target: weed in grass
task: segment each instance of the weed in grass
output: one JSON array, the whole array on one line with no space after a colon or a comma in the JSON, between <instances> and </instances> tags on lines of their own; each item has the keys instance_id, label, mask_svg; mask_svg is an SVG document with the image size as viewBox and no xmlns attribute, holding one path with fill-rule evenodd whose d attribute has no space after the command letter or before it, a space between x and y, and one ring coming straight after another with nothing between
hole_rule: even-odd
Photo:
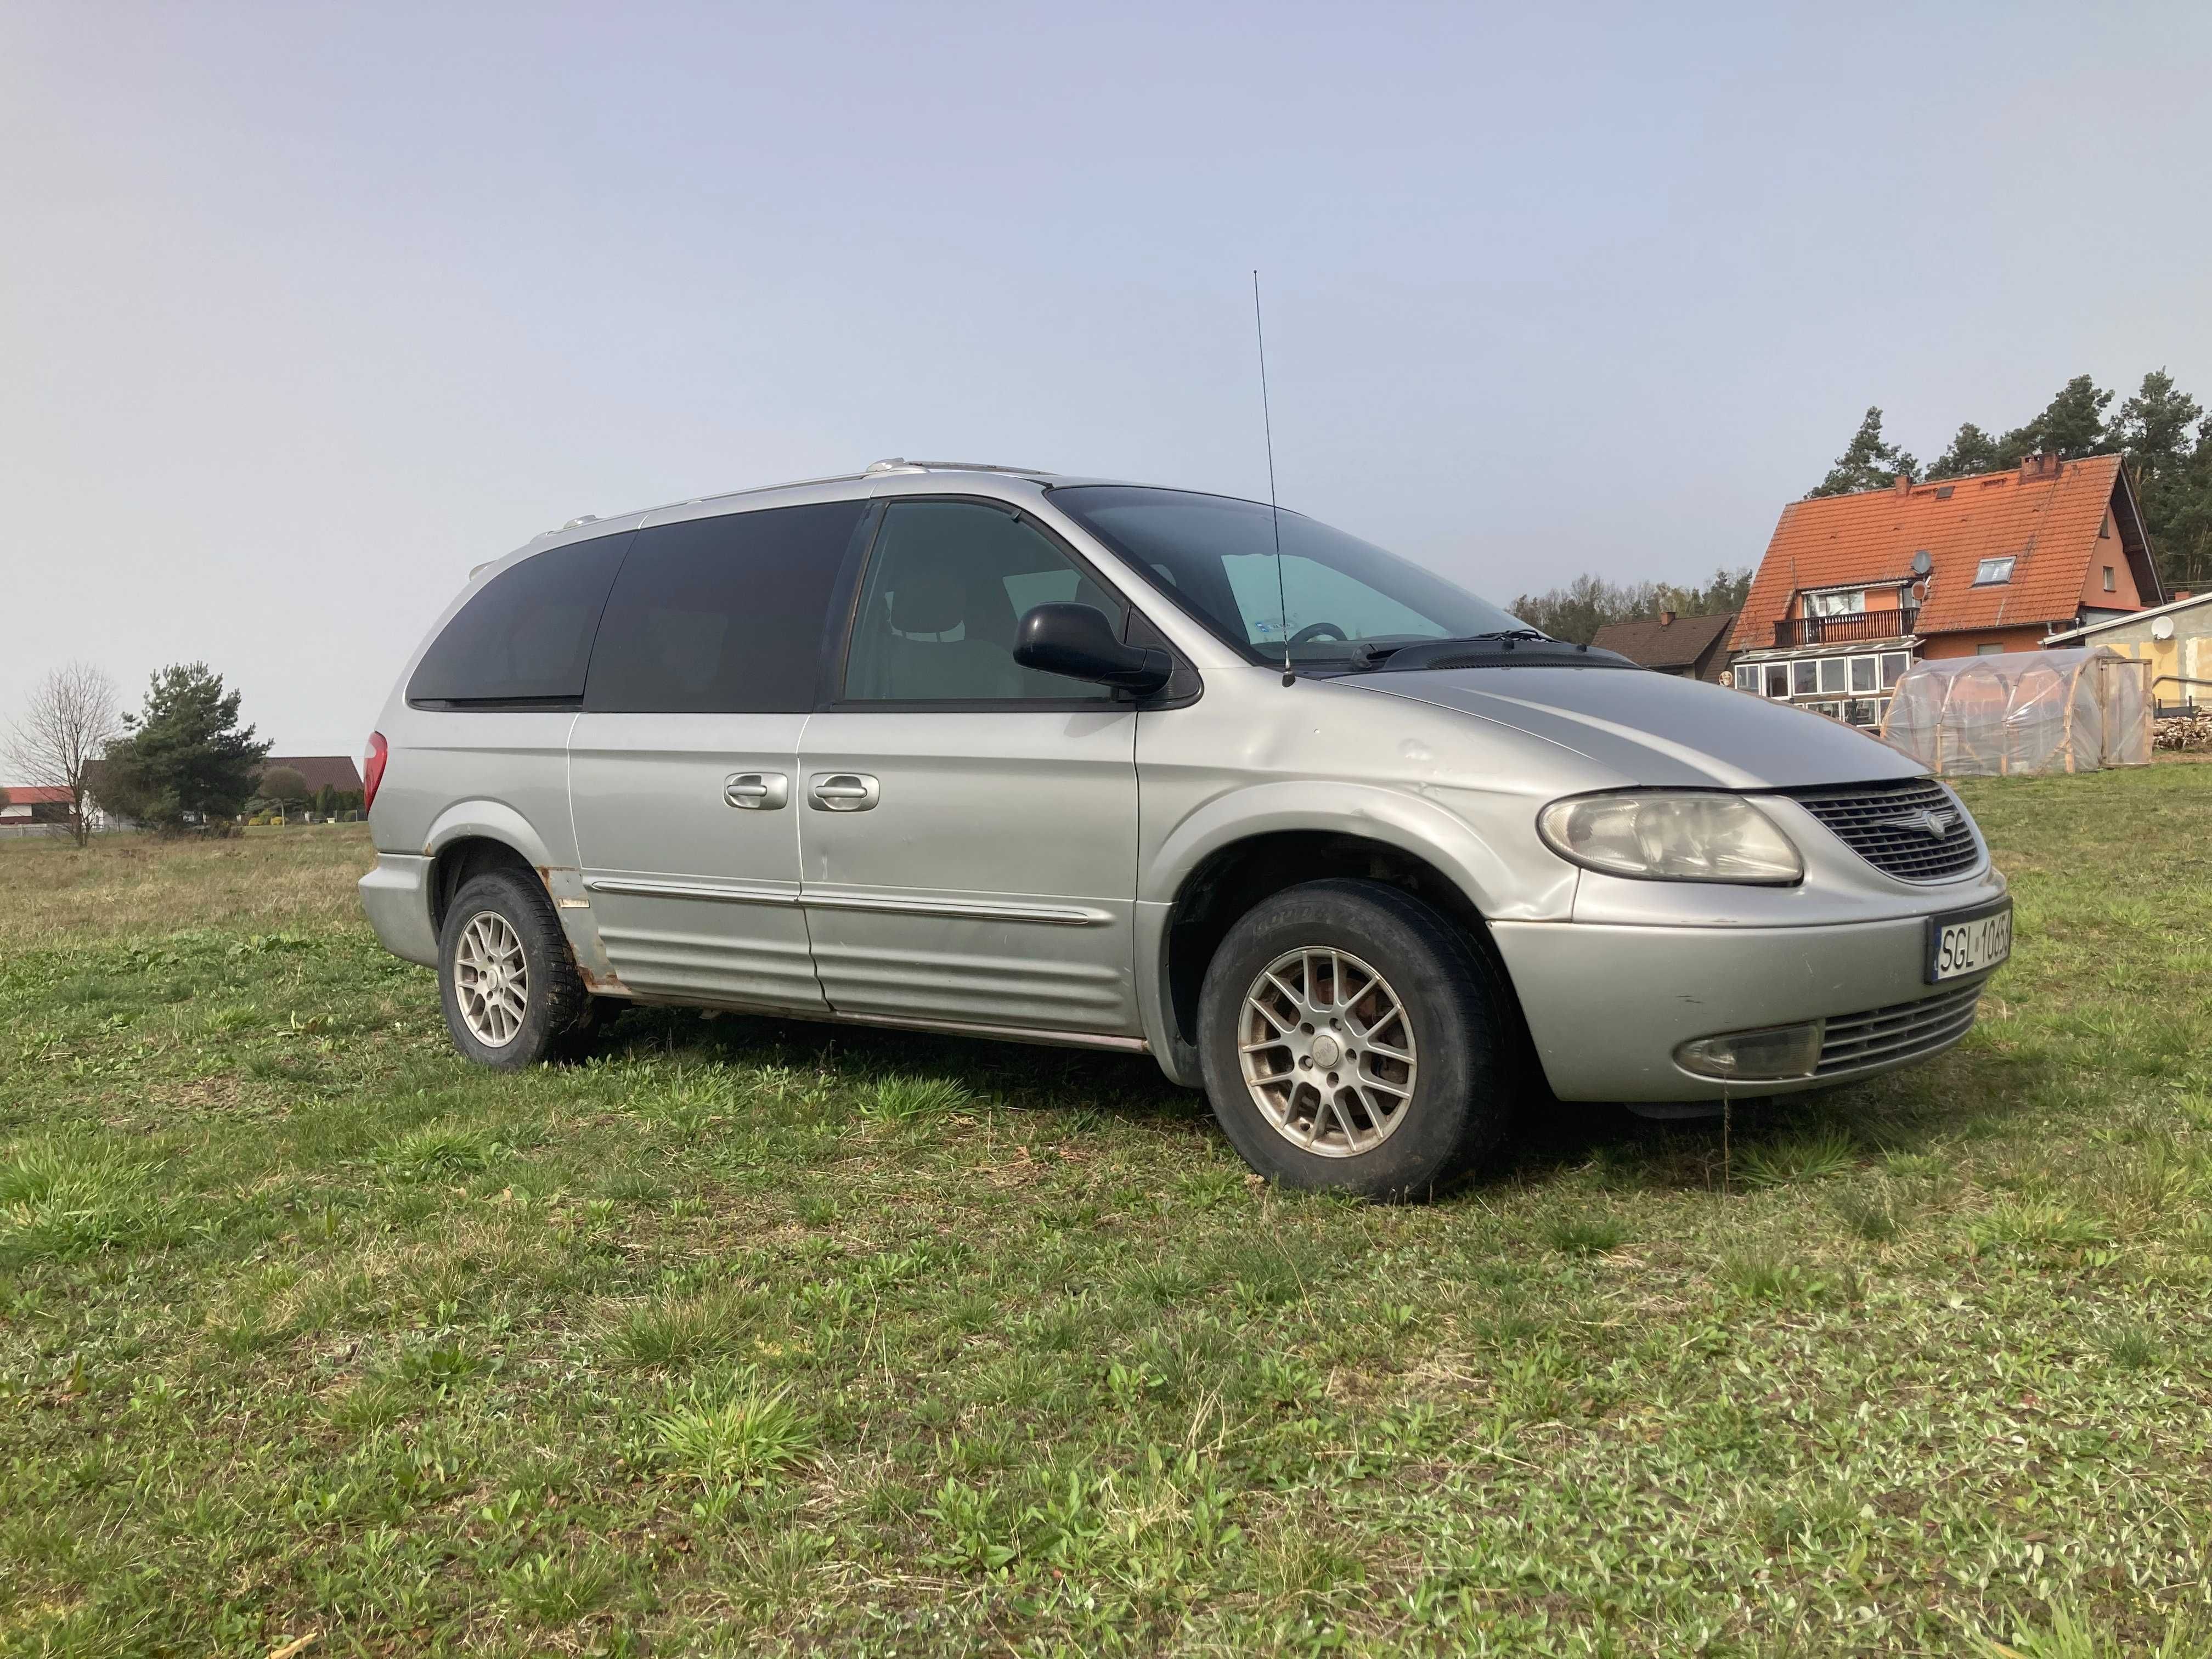
<instances>
[{"instance_id":1,"label":"weed in grass","mask_svg":"<svg viewBox=\"0 0 2212 1659\"><path fill-rule=\"evenodd\" d=\"M416 1402L414 1395L394 1377L381 1376L365 1379L330 1401L326 1408L327 1419L335 1426L360 1433L386 1428L405 1417Z\"/></svg>"},{"instance_id":2,"label":"weed in grass","mask_svg":"<svg viewBox=\"0 0 2212 1659\"><path fill-rule=\"evenodd\" d=\"M644 1170L634 1166L614 1170L602 1181L599 1190L605 1197L617 1201L649 1205L665 1202L672 1194L668 1184Z\"/></svg>"},{"instance_id":3,"label":"weed in grass","mask_svg":"<svg viewBox=\"0 0 2212 1659\"><path fill-rule=\"evenodd\" d=\"M696 1389L650 1420L650 1426L661 1462L706 1489L759 1486L812 1454L813 1435L782 1389L765 1394L748 1385L728 1393Z\"/></svg>"},{"instance_id":4,"label":"weed in grass","mask_svg":"<svg viewBox=\"0 0 2212 1659\"><path fill-rule=\"evenodd\" d=\"M1906 1179L1939 1180L1949 1174L1952 1165L1949 1158L1939 1152L1893 1152L1884 1155L1881 1166L1891 1176Z\"/></svg>"},{"instance_id":5,"label":"weed in grass","mask_svg":"<svg viewBox=\"0 0 2212 1659\"><path fill-rule=\"evenodd\" d=\"M2100 1222L2081 1213L2063 1201L2045 1198L2004 1200L1992 1205L1968 1224L1967 1237L1977 1253L1995 1249L2008 1249L2024 1253L2078 1251L2106 1242L2110 1232Z\"/></svg>"},{"instance_id":6,"label":"weed in grass","mask_svg":"<svg viewBox=\"0 0 2212 1659\"><path fill-rule=\"evenodd\" d=\"M1199 1279L1188 1264L1169 1256L1133 1267L1125 1277L1122 1283L1135 1298L1155 1308L1175 1304L1199 1288Z\"/></svg>"},{"instance_id":7,"label":"weed in grass","mask_svg":"<svg viewBox=\"0 0 2212 1659\"><path fill-rule=\"evenodd\" d=\"M504 1603L548 1624L568 1624L594 1610L609 1599L618 1583L618 1576L609 1564L589 1554L565 1550L533 1553L497 1573L496 1584Z\"/></svg>"},{"instance_id":8,"label":"weed in grass","mask_svg":"<svg viewBox=\"0 0 2212 1659\"><path fill-rule=\"evenodd\" d=\"M973 1093L955 1079L939 1076L895 1075L878 1079L872 1090L862 1097L857 1109L862 1117L889 1121L902 1121L927 1117L943 1117L973 1103Z\"/></svg>"},{"instance_id":9,"label":"weed in grass","mask_svg":"<svg viewBox=\"0 0 2212 1659\"><path fill-rule=\"evenodd\" d=\"M112 1141L81 1136L32 1141L12 1146L0 1160L0 1266L44 1260L64 1260L125 1242L145 1226L154 1208L149 1190L153 1172L151 1165L134 1159Z\"/></svg>"},{"instance_id":10,"label":"weed in grass","mask_svg":"<svg viewBox=\"0 0 2212 1659\"><path fill-rule=\"evenodd\" d=\"M478 1351L457 1333L442 1332L427 1338L410 1340L403 1344L392 1358L388 1373L396 1381L441 1395L495 1372L503 1366L503 1357Z\"/></svg>"},{"instance_id":11,"label":"weed in grass","mask_svg":"<svg viewBox=\"0 0 2212 1659\"><path fill-rule=\"evenodd\" d=\"M629 1364L642 1367L671 1367L690 1364L735 1353L750 1335L757 1319L757 1299L740 1291L721 1287L696 1295L659 1297L624 1312L610 1338L612 1350Z\"/></svg>"},{"instance_id":12,"label":"weed in grass","mask_svg":"<svg viewBox=\"0 0 2212 1659\"><path fill-rule=\"evenodd\" d=\"M2072 1605L2061 1604L2051 1610L2049 1624L2018 1629L2008 1644L1979 1633L1970 1638L1977 1659L2185 1659L2206 1653L2203 1628L2185 1616L2167 1620L2157 1648L2146 1646L2147 1638L2100 1629Z\"/></svg>"},{"instance_id":13,"label":"weed in grass","mask_svg":"<svg viewBox=\"0 0 2212 1659\"><path fill-rule=\"evenodd\" d=\"M421 1182L446 1182L485 1171L507 1154L507 1148L490 1130L477 1126L448 1123L424 1127L404 1135L383 1149L379 1161L396 1177Z\"/></svg>"},{"instance_id":14,"label":"weed in grass","mask_svg":"<svg viewBox=\"0 0 2212 1659\"><path fill-rule=\"evenodd\" d=\"M1749 1146L1736 1154L1735 1165L1746 1184L1754 1187L1780 1187L1796 1182L1814 1181L1844 1172L1855 1166L1857 1152L1850 1135L1832 1130L1793 1137L1771 1144Z\"/></svg>"},{"instance_id":15,"label":"weed in grass","mask_svg":"<svg viewBox=\"0 0 2212 1659\"><path fill-rule=\"evenodd\" d=\"M1565 1254L1580 1255L1600 1255L1619 1249L1630 1238L1627 1227L1614 1217L1601 1215L1578 1215L1571 1213L1547 1218L1540 1232L1547 1248Z\"/></svg>"},{"instance_id":16,"label":"weed in grass","mask_svg":"<svg viewBox=\"0 0 2212 1659\"><path fill-rule=\"evenodd\" d=\"M2165 1346L2151 1327L2132 1320L2110 1323L2099 1334L2099 1348L2113 1364L2128 1370L2141 1370L2159 1365L2166 1357Z\"/></svg>"},{"instance_id":17,"label":"weed in grass","mask_svg":"<svg viewBox=\"0 0 2212 1659\"><path fill-rule=\"evenodd\" d=\"M1788 1260L1766 1251L1747 1250L1728 1254L1721 1261L1719 1275L1722 1281L1746 1299L1802 1306L1826 1301L1838 1289L1833 1280L1798 1261Z\"/></svg>"},{"instance_id":18,"label":"weed in grass","mask_svg":"<svg viewBox=\"0 0 2212 1659\"><path fill-rule=\"evenodd\" d=\"M1886 1186L1847 1186L1834 1192L1828 1196L1828 1206L1855 1236L1869 1243L1884 1243L1896 1238L1903 1229L1894 1194Z\"/></svg>"}]
</instances>

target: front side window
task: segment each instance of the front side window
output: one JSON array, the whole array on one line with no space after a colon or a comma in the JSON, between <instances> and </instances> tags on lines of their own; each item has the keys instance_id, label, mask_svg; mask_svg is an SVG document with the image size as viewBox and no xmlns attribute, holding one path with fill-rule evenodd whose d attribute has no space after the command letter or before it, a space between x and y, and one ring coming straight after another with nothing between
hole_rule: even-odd
<instances>
[{"instance_id":1,"label":"front side window","mask_svg":"<svg viewBox=\"0 0 2212 1659\"><path fill-rule=\"evenodd\" d=\"M2103 591L2109 592L2116 592L2116 574L2115 567L2105 565L2102 568L2102 582Z\"/></svg>"},{"instance_id":2,"label":"front side window","mask_svg":"<svg viewBox=\"0 0 2212 1659\"><path fill-rule=\"evenodd\" d=\"M963 501L900 500L890 503L878 532L854 623L842 697L848 702L973 702L1111 699L1112 689L1019 666L1012 656L1019 617L1035 605L1060 601L1087 604L1105 612L1119 632L1126 622L1127 606L1076 565L1055 542L1007 509Z\"/></svg>"},{"instance_id":3,"label":"front side window","mask_svg":"<svg viewBox=\"0 0 2212 1659\"><path fill-rule=\"evenodd\" d=\"M1866 594L1863 589L1839 592L1814 593L1808 596L1808 614L1818 617L1838 616L1859 614L1864 612Z\"/></svg>"},{"instance_id":4,"label":"front side window","mask_svg":"<svg viewBox=\"0 0 2212 1659\"><path fill-rule=\"evenodd\" d=\"M1524 625L1504 611L1393 554L1300 514L1239 499L1144 487L1085 485L1054 489L1048 498L1218 635L1257 662L1320 662L1364 654L1356 648L1375 641L1462 639L1522 629Z\"/></svg>"},{"instance_id":5,"label":"front side window","mask_svg":"<svg viewBox=\"0 0 2212 1659\"><path fill-rule=\"evenodd\" d=\"M656 526L639 532L607 602L592 660L586 707L605 712L726 713L800 712L815 708L823 640L833 588L868 504L854 501L726 514Z\"/></svg>"},{"instance_id":6,"label":"front side window","mask_svg":"<svg viewBox=\"0 0 2212 1659\"><path fill-rule=\"evenodd\" d=\"M573 705L583 694L592 642L609 590L631 536L619 533L573 543L530 556L497 574L456 613L422 658L408 685L410 702L462 705Z\"/></svg>"}]
</instances>

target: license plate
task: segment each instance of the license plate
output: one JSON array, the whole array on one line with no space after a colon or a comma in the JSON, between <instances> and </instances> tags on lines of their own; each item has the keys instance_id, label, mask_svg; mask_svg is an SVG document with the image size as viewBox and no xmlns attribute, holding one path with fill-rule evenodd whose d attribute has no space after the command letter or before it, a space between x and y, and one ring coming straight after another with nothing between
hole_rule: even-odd
<instances>
[{"instance_id":1,"label":"license plate","mask_svg":"<svg viewBox=\"0 0 2212 1659\"><path fill-rule=\"evenodd\" d=\"M1929 925L1929 949L1925 980L1933 983L1989 971L2008 958L2012 940L2013 908L2008 898L1990 908L1932 917Z\"/></svg>"}]
</instances>

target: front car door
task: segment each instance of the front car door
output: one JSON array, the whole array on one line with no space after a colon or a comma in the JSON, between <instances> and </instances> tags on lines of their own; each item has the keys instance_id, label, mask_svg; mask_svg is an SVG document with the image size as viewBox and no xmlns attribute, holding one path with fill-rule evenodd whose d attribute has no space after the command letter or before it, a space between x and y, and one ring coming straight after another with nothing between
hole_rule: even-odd
<instances>
[{"instance_id":1,"label":"front car door","mask_svg":"<svg viewBox=\"0 0 2212 1659\"><path fill-rule=\"evenodd\" d=\"M1011 505L962 498L897 497L886 505L854 606L841 696L807 723L801 741L798 829L816 972L830 1007L842 1015L1128 1040L1139 1035L1132 939L1137 826L1134 706L1104 689L1019 667L1012 656L1018 617L1031 605L1060 599L1095 605L1121 626L1127 609L1054 538Z\"/></svg>"},{"instance_id":2,"label":"front car door","mask_svg":"<svg viewBox=\"0 0 2212 1659\"><path fill-rule=\"evenodd\" d=\"M584 706L569 739L570 787L586 894L617 978L640 995L818 1013L827 1006L813 970L799 892L799 734L819 696L832 594L875 509L860 500L707 514L641 528L611 592L592 655Z\"/></svg>"}]
</instances>

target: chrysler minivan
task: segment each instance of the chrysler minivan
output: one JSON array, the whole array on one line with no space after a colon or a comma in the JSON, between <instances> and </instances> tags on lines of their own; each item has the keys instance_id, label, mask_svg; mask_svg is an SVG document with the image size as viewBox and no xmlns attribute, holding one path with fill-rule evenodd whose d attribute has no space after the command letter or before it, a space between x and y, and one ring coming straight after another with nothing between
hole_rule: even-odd
<instances>
[{"instance_id":1,"label":"chrysler minivan","mask_svg":"<svg viewBox=\"0 0 2212 1659\"><path fill-rule=\"evenodd\" d=\"M2007 886L1960 800L1899 753L1837 722L1547 637L1440 576L1304 515L1237 498L999 467L884 461L850 476L575 521L477 571L405 667L366 756L377 865L361 884L367 915L391 951L438 970L452 1040L474 1061L516 1068L574 1048L611 1008L664 1003L1148 1054L1175 1083L1202 1089L1237 1152L1267 1178L1384 1198L1423 1195L1492 1156L1528 1100L1673 1104L1810 1090L1924 1060L1960 1041L2012 934Z\"/></svg>"}]
</instances>

